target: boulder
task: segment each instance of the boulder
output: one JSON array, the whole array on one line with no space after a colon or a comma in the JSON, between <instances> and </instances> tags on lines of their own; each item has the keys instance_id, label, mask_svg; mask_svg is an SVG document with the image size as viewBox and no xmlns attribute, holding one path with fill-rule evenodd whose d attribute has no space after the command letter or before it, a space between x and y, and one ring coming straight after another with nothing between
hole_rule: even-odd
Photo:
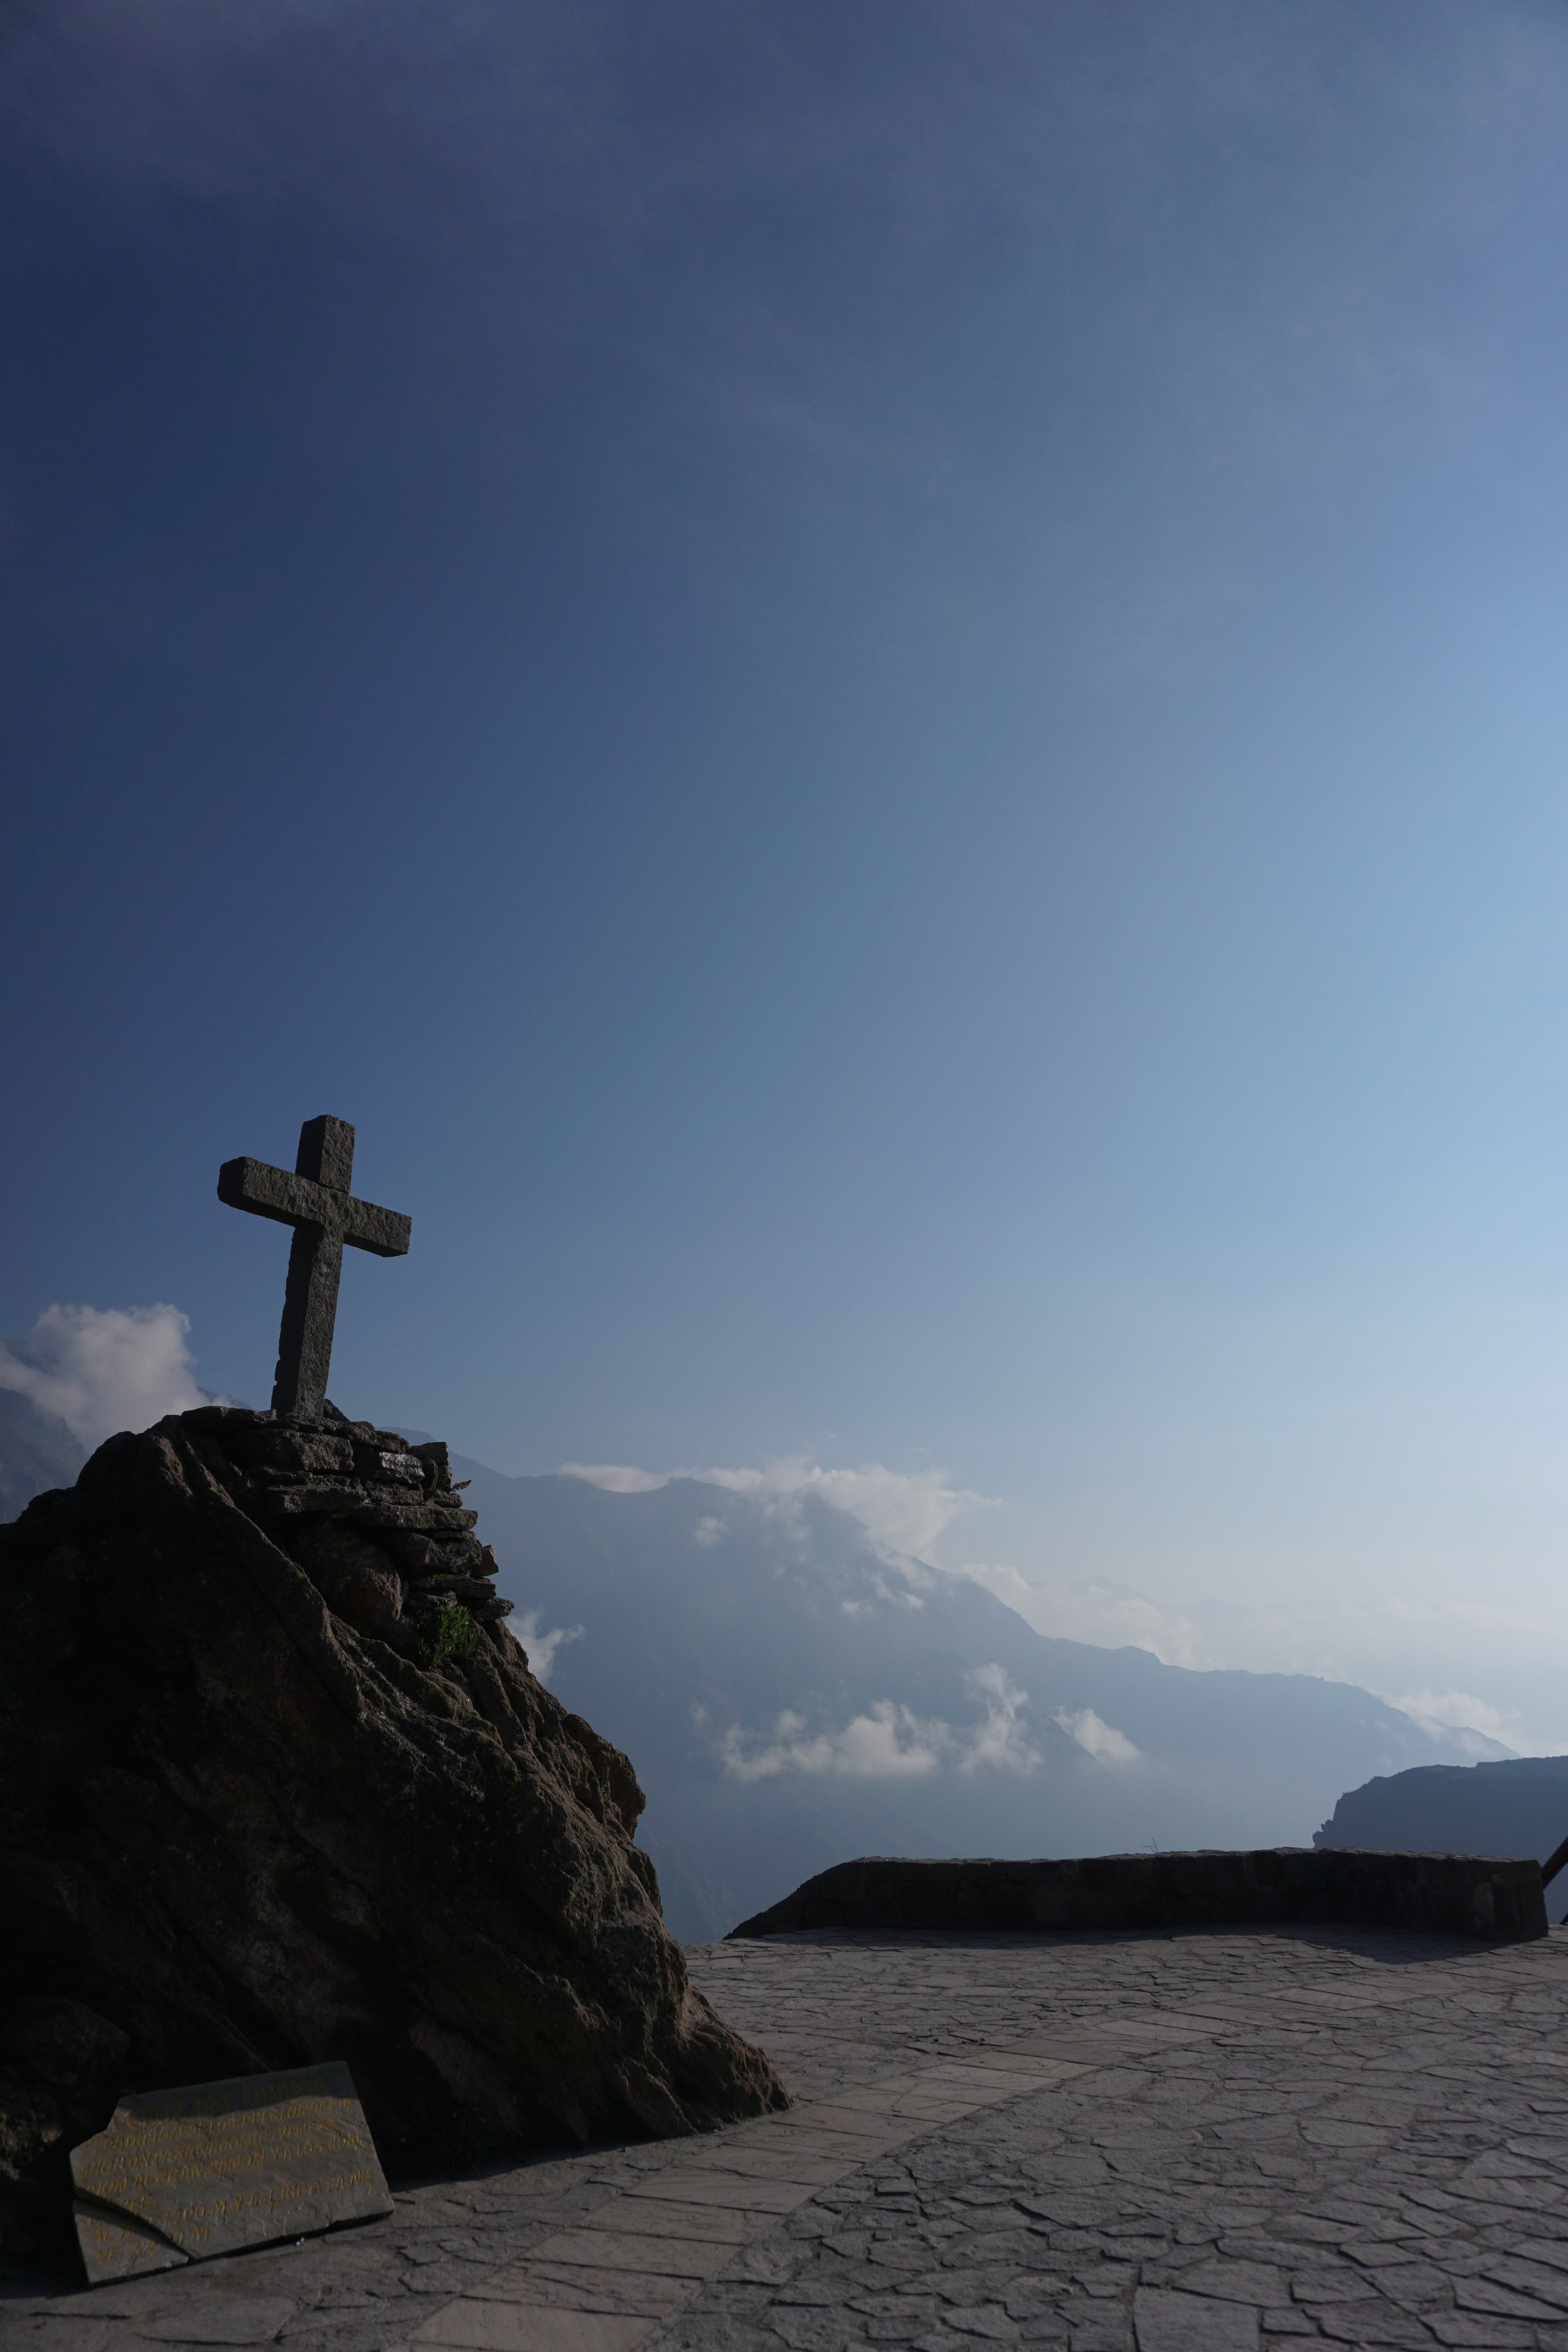
<instances>
[{"instance_id":1,"label":"boulder","mask_svg":"<svg viewBox=\"0 0 1568 2352\"><path fill-rule=\"evenodd\" d=\"M108 1441L68 1490L41 1495L0 1538L0 1830L5 1932L0 1939L0 2246L26 2260L67 2242L68 2147L106 2124L119 2093L346 2059L385 2164L402 2173L468 2164L510 2150L701 2130L788 2104L768 2061L724 2025L694 1988L662 1918L654 1869L633 1838L644 1801L628 1759L536 1681L489 1581L495 1564L451 1480L446 1452L337 1417L309 1424L212 1406Z\"/></svg>"}]
</instances>

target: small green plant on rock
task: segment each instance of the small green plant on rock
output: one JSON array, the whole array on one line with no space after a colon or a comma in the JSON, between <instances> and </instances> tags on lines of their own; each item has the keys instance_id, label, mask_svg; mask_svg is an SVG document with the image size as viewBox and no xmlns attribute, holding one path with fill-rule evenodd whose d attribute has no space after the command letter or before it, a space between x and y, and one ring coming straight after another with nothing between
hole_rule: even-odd
<instances>
[{"instance_id":1,"label":"small green plant on rock","mask_svg":"<svg viewBox=\"0 0 1568 2352\"><path fill-rule=\"evenodd\" d=\"M452 1660L460 1660L472 1653L479 1638L479 1627L463 1604L455 1601L441 1600L423 1617L419 1635L419 1643L425 1664L433 1668Z\"/></svg>"}]
</instances>

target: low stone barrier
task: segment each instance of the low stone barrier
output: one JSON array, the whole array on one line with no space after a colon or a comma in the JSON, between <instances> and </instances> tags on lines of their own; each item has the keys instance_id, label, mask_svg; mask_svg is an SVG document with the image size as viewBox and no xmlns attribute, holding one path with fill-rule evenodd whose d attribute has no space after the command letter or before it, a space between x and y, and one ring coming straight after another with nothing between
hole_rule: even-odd
<instances>
[{"instance_id":1,"label":"low stone barrier","mask_svg":"<svg viewBox=\"0 0 1568 2352\"><path fill-rule=\"evenodd\" d=\"M732 1937L762 1937L807 1929L972 1930L1162 1929L1274 1924L1345 1923L1512 1941L1544 1936L1547 1927L1541 1868L1537 1861L1433 1853L1281 1848L1268 1850L1140 1853L1055 1860L913 1860L871 1856L839 1864L807 1881L784 1900L731 1930Z\"/></svg>"}]
</instances>

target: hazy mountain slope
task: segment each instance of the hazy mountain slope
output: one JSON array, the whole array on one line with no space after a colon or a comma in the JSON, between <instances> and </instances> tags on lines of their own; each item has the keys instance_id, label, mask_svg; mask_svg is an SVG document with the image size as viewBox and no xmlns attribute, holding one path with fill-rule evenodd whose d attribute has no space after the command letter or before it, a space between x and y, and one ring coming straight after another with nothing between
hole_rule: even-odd
<instances>
[{"instance_id":1,"label":"hazy mountain slope","mask_svg":"<svg viewBox=\"0 0 1568 2352\"><path fill-rule=\"evenodd\" d=\"M1045 1638L980 1586L886 1556L854 1518L811 1496L789 1515L689 1478L645 1494L613 1494L569 1477L510 1478L465 1462L482 1530L500 1554L502 1589L544 1633L581 1626L581 1635L559 1643L547 1670L552 1689L629 1752L650 1798L644 1836L660 1871L672 1923L686 1937L716 1932L827 1864L861 1852L1030 1853L1122 1850L1145 1844L1304 1843L1346 1786L1445 1752L1408 1718L1357 1688L1301 1676L1185 1673L1133 1648L1113 1651Z\"/></svg>"},{"instance_id":2,"label":"hazy mountain slope","mask_svg":"<svg viewBox=\"0 0 1568 2352\"><path fill-rule=\"evenodd\" d=\"M1374 1780L1342 1795L1314 1841L1315 1844L1391 1850L1429 1850L1546 1859L1568 1833L1568 1756L1506 1759L1462 1767L1431 1764ZM1554 1923L1568 1914L1567 1872L1548 1891L1548 1910Z\"/></svg>"},{"instance_id":3,"label":"hazy mountain slope","mask_svg":"<svg viewBox=\"0 0 1568 2352\"><path fill-rule=\"evenodd\" d=\"M86 1451L63 1422L41 1411L20 1391L0 1388L0 1522L14 1519L35 1495L53 1488L71 1486L86 1457Z\"/></svg>"}]
</instances>

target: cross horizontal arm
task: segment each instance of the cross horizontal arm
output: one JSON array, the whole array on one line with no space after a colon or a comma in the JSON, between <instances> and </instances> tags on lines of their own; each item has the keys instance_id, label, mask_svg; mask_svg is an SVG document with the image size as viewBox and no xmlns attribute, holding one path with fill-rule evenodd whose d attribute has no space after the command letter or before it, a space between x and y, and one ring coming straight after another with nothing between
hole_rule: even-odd
<instances>
[{"instance_id":1,"label":"cross horizontal arm","mask_svg":"<svg viewBox=\"0 0 1568 2352\"><path fill-rule=\"evenodd\" d=\"M342 1234L347 1243L384 1258L404 1255L410 1251L411 1217L350 1197L344 1204L347 1219Z\"/></svg>"},{"instance_id":2,"label":"cross horizontal arm","mask_svg":"<svg viewBox=\"0 0 1568 2352\"><path fill-rule=\"evenodd\" d=\"M294 1226L315 1224L327 1228L341 1227L345 1196L331 1188L286 1170L246 1157L228 1160L219 1170L217 1195L224 1203Z\"/></svg>"}]
</instances>

